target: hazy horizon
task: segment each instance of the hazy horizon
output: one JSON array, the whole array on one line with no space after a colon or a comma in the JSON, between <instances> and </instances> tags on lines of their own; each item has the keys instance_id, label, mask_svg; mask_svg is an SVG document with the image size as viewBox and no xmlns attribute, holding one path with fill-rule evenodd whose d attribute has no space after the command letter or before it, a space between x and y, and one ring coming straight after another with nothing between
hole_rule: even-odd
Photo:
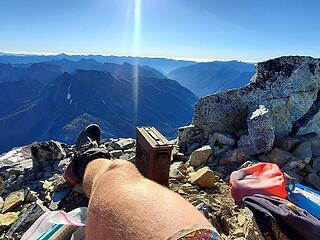
<instances>
[{"instance_id":1,"label":"hazy horizon","mask_svg":"<svg viewBox=\"0 0 320 240\"><path fill-rule=\"evenodd\" d=\"M257 62L285 55L304 55L316 57L320 57L320 35L316 30L320 25L318 14L320 2L316 1L310 1L306 4L298 0L268 1L219 1L209 0L197 1L175 0L110 0L106 1L96 0L88 1L82 0L58 1L38 0L21 1L13 0L5 0L0 3L2 11L0 18L1 37L0 41L1 51L9 53L43 55L65 53L71 55L104 55L127 56L156 57L203 62L218 60L226 61L233 60L248 62Z\"/></svg>"},{"instance_id":2,"label":"hazy horizon","mask_svg":"<svg viewBox=\"0 0 320 240\"><path fill-rule=\"evenodd\" d=\"M199 62L199 63L203 62L224 61L222 62L235 61L251 63L255 63L265 61L270 59L268 58L259 60L254 60L232 59L202 58L197 58L189 57L183 58L179 57L161 56L157 56L127 55L122 55L103 53L71 53L63 52L53 53L43 52L45 53L39 52L35 53L21 52L10 52L0 51L0 54L7 55L26 56L30 55L39 56L55 56L65 54L69 56L97 56L97 55L106 57L111 56L120 57L124 57L151 58L161 58L171 60L177 60L188 61ZM296 56L293 54L291 55L282 55L276 56L273 58L276 58L284 56ZM308 55L301 55L297 54L295 55L304 56L309 56L314 58L318 58L319 57Z\"/></svg>"}]
</instances>

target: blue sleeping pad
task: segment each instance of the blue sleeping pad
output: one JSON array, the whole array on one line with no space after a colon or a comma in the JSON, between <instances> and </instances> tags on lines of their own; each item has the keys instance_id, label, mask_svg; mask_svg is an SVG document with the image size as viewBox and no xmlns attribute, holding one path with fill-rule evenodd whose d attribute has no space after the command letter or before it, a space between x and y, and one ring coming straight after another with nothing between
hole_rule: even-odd
<instances>
[{"instance_id":1,"label":"blue sleeping pad","mask_svg":"<svg viewBox=\"0 0 320 240\"><path fill-rule=\"evenodd\" d=\"M292 191L290 192L289 193L289 198L291 202L303 209L307 211L311 214L320 219L320 192L311 188L305 186L301 184L296 184L295 187L292 187Z\"/></svg>"}]
</instances>

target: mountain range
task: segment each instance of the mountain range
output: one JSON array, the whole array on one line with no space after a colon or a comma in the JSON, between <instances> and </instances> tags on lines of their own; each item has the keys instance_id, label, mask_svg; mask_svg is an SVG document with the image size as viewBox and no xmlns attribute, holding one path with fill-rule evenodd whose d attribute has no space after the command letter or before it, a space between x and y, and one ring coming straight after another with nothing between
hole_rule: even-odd
<instances>
[{"instance_id":1,"label":"mountain range","mask_svg":"<svg viewBox=\"0 0 320 240\"><path fill-rule=\"evenodd\" d=\"M134 74L135 70L133 66L139 64L139 72L144 76L160 78L169 78L177 81L182 85L190 90L199 97L229 89L243 86L248 84L255 71L254 64L236 61L217 61L202 63L181 60L177 60L162 58L105 56L99 55L69 55L65 54L53 55L22 55L6 54L4 53L0 55L0 80L3 79L1 71L4 68L8 68L8 64L17 68L26 68L31 67L36 69L45 64L42 68L47 68L46 73L41 73L40 69L36 71L31 70L31 75L26 69L16 69L16 73L11 77L15 79L19 76L28 77L35 74L42 75L38 80L47 82L56 77L58 73L68 72L71 73L78 69L89 70L95 70L108 72L126 79L131 79Z\"/></svg>"},{"instance_id":2,"label":"mountain range","mask_svg":"<svg viewBox=\"0 0 320 240\"><path fill-rule=\"evenodd\" d=\"M32 143L30 142L50 139L54 139L69 143L73 143L80 129L92 122L98 123L101 127L105 138L121 136L135 136L135 125L154 125L167 136L175 136L178 127L191 121L196 97L188 90L174 80L145 77L139 77L137 111L135 111L135 95L133 91L133 82L101 71L91 70L78 70L72 74L64 72L44 87L38 95L26 102L22 99L19 103L23 103L19 108L0 119L1 136L0 141L0 152L7 150L12 147ZM8 82L7 84L17 84L20 82Z\"/></svg>"},{"instance_id":3,"label":"mountain range","mask_svg":"<svg viewBox=\"0 0 320 240\"><path fill-rule=\"evenodd\" d=\"M226 89L246 85L254 72L254 65L235 61L225 62L198 63L172 60L148 58L144 60L154 64L158 61L166 63L167 70L178 67L166 75L160 70L164 65L160 64L156 69L149 65L133 65L127 62L120 63L102 62L108 57L113 58L113 56L99 56L95 55L95 59L76 55L71 56L62 54L54 56L18 55L0 54L0 118L0 153L16 146L29 144L35 141L54 139L68 143L73 143L78 133L85 125L95 122L101 126L104 138L119 137L135 137L135 127L139 125L153 125L169 138L176 136L178 128L191 122L195 103L197 98L194 94L201 96ZM117 61L135 58L119 57L114 57ZM132 79L137 75L139 79Z\"/></svg>"},{"instance_id":4,"label":"mountain range","mask_svg":"<svg viewBox=\"0 0 320 240\"><path fill-rule=\"evenodd\" d=\"M169 73L168 76L169 78L177 81L183 86L187 88L191 91L198 96L204 96L222 91L228 89L240 87L248 84L251 78L255 72L255 68L254 64L235 61L222 62L220 61L213 61L215 62L201 63L195 64L187 66L181 67Z\"/></svg>"},{"instance_id":5,"label":"mountain range","mask_svg":"<svg viewBox=\"0 0 320 240\"><path fill-rule=\"evenodd\" d=\"M65 59L73 61L88 60L95 60L99 62L115 63L118 64L129 63L133 65L141 65L139 66L147 65L158 70L165 74L179 67L190 65L196 63L192 61L178 60L169 59L165 58L138 57L126 56L114 56L92 55L69 55L65 54L51 55L39 55L17 54L10 54L2 53L0 56L0 63L10 63L14 64L25 63L36 63L61 60Z\"/></svg>"},{"instance_id":6,"label":"mountain range","mask_svg":"<svg viewBox=\"0 0 320 240\"><path fill-rule=\"evenodd\" d=\"M37 80L42 83L46 84L50 82L55 78L61 74L65 72L72 73L78 70L95 70L99 71L108 72L114 75L119 76L126 79L132 79L135 73L138 69L139 74L145 77L162 78L167 78L163 74L156 70L148 66L138 66L137 69L132 65L127 63L122 64L106 63L102 63L92 59L87 60L83 59L78 61L73 61L65 59L61 59L63 60L58 60L46 62L25 64L14 64L10 63L0 64L0 81L13 81L28 80L32 79Z\"/></svg>"}]
</instances>

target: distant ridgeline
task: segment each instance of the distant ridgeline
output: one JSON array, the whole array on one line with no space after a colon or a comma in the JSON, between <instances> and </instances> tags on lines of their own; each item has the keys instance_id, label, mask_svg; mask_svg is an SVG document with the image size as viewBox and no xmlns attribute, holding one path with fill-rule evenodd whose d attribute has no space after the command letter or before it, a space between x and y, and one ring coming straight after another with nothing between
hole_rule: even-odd
<instances>
[{"instance_id":1,"label":"distant ridgeline","mask_svg":"<svg viewBox=\"0 0 320 240\"><path fill-rule=\"evenodd\" d=\"M128 63L133 65L137 65L137 64L141 66L146 65L156 69L162 73L166 74L180 67L187 66L196 63L191 61L177 60L162 58L135 57L125 56L113 56L91 55L69 55L65 54L53 55L45 56L47 55L28 55L2 54L0 52L0 63L23 64L37 63L44 62L52 61L69 60L73 61L88 60L92 61L93 60L103 63L114 63L119 64Z\"/></svg>"},{"instance_id":2,"label":"distant ridgeline","mask_svg":"<svg viewBox=\"0 0 320 240\"><path fill-rule=\"evenodd\" d=\"M200 63L182 67L172 71L168 75L169 78L177 81L183 86L190 90L199 97L208 95L222 91L228 89L238 88L248 84L251 78L255 73L255 68L254 64L235 61L231 61L225 62L216 61L214 62L204 63Z\"/></svg>"}]
</instances>

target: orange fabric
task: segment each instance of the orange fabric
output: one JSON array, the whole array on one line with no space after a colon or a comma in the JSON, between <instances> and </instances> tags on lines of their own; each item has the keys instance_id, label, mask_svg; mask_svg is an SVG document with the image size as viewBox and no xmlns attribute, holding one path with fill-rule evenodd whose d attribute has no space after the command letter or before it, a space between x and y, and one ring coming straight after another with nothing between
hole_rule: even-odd
<instances>
[{"instance_id":1,"label":"orange fabric","mask_svg":"<svg viewBox=\"0 0 320 240\"><path fill-rule=\"evenodd\" d=\"M239 203L244 197L248 196L252 196L255 194L261 194L271 196L277 196L283 198L289 198L285 187L286 183L285 178L280 168L276 164L270 163L259 163L252 166L245 168L239 170L232 173L230 177L230 188L231 194L235 201Z\"/></svg>"},{"instance_id":2,"label":"orange fabric","mask_svg":"<svg viewBox=\"0 0 320 240\"><path fill-rule=\"evenodd\" d=\"M64 177L66 181L69 186L74 186L81 182L81 180L74 177L73 178L71 170L72 168L72 161L67 167L64 173Z\"/></svg>"},{"instance_id":3,"label":"orange fabric","mask_svg":"<svg viewBox=\"0 0 320 240\"><path fill-rule=\"evenodd\" d=\"M216 229L210 226L193 225L181 230L177 232L167 239L168 240L222 240L221 236L219 234Z\"/></svg>"},{"instance_id":4,"label":"orange fabric","mask_svg":"<svg viewBox=\"0 0 320 240\"><path fill-rule=\"evenodd\" d=\"M223 239L218 235L219 234L211 229L198 229L183 236L178 239L179 240L218 240Z\"/></svg>"}]
</instances>

